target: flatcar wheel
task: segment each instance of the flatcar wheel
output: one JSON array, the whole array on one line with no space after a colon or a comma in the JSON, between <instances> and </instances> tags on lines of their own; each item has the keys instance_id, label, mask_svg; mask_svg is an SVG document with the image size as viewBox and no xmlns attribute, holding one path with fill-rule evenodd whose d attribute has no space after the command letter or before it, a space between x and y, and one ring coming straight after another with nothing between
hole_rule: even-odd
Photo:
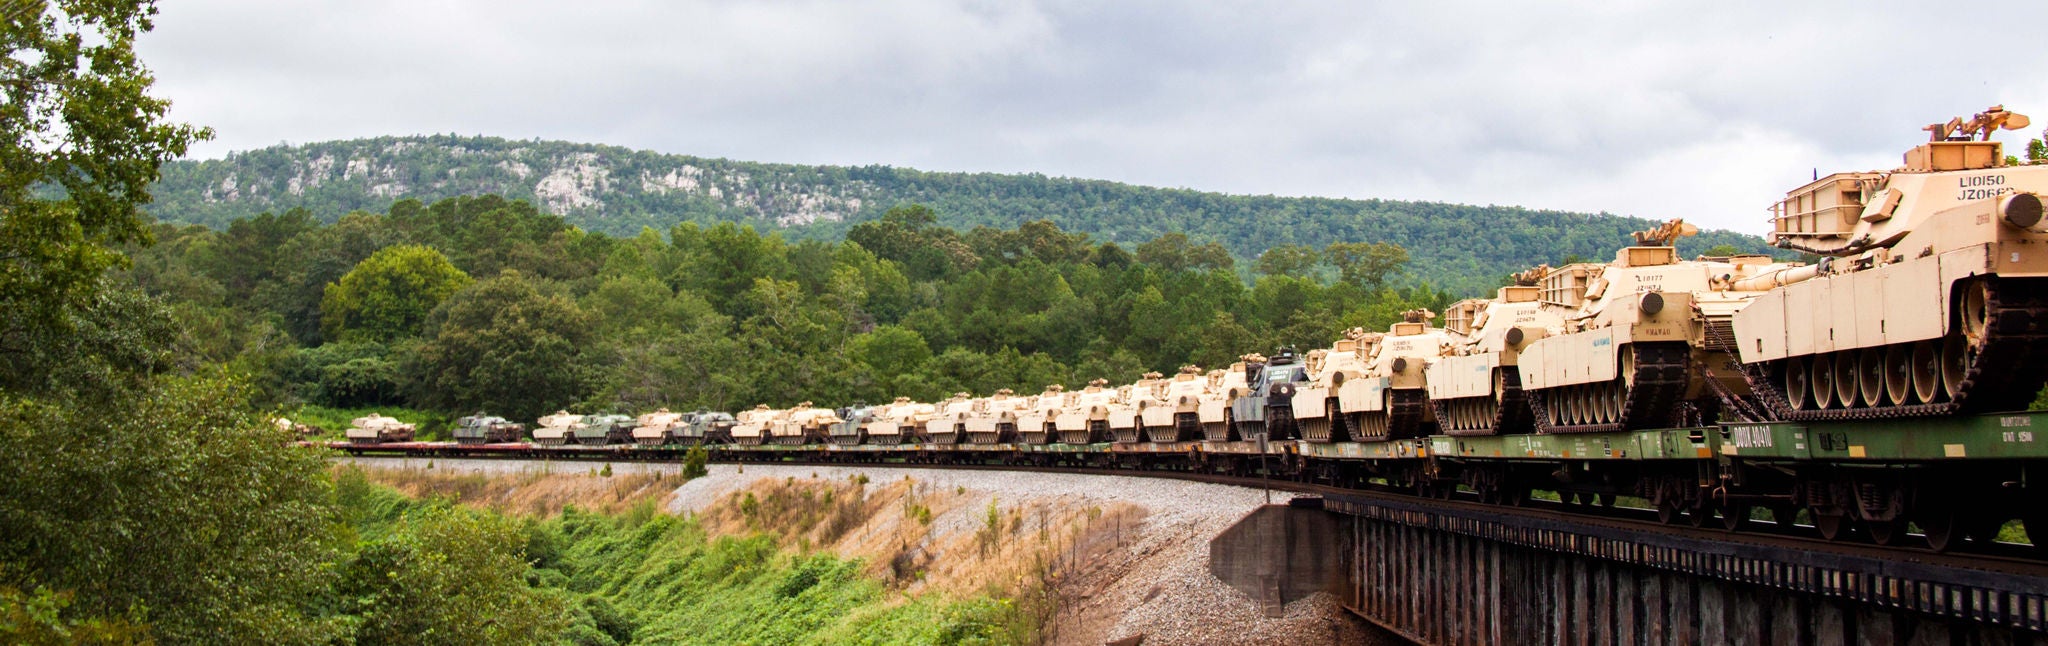
<instances>
[{"instance_id":1,"label":"flatcar wheel","mask_svg":"<svg viewBox=\"0 0 2048 646\"><path fill-rule=\"evenodd\" d=\"M1947 552L1954 548L1963 538L1965 533L1963 515L1952 507L1939 505L1928 505L1921 513L1917 523L1921 528L1930 548L1937 552Z\"/></svg>"},{"instance_id":2,"label":"flatcar wheel","mask_svg":"<svg viewBox=\"0 0 2048 646\"><path fill-rule=\"evenodd\" d=\"M1800 357L1794 357L1787 360L1784 365L1784 383L1786 394L1791 406L1796 409L1805 409L1810 407L1810 401L1808 395L1811 389L1810 379L1805 360Z\"/></svg>"},{"instance_id":3,"label":"flatcar wheel","mask_svg":"<svg viewBox=\"0 0 2048 646\"><path fill-rule=\"evenodd\" d=\"M1746 524L1751 513L1752 505L1739 503L1731 503L1721 510L1721 524L1724 530L1736 531Z\"/></svg>"},{"instance_id":4,"label":"flatcar wheel","mask_svg":"<svg viewBox=\"0 0 2048 646\"><path fill-rule=\"evenodd\" d=\"M1789 532L1795 528L1799 509L1797 505L1786 503L1775 503L1769 506L1777 532Z\"/></svg>"},{"instance_id":5,"label":"flatcar wheel","mask_svg":"<svg viewBox=\"0 0 2048 646\"><path fill-rule=\"evenodd\" d=\"M1683 510L1676 499L1667 495L1660 495L1654 503L1656 515L1660 523L1668 525L1676 525Z\"/></svg>"},{"instance_id":6,"label":"flatcar wheel","mask_svg":"<svg viewBox=\"0 0 2048 646\"><path fill-rule=\"evenodd\" d=\"M1686 519L1691 526L1697 528L1705 528L1712 521L1718 506L1702 499L1692 506L1688 511Z\"/></svg>"},{"instance_id":7,"label":"flatcar wheel","mask_svg":"<svg viewBox=\"0 0 2048 646\"><path fill-rule=\"evenodd\" d=\"M1864 527L1874 543L1881 546L1894 546L1901 542L1906 535L1907 520L1894 518L1890 520L1880 521L1865 521Z\"/></svg>"},{"instance_id":8,"label":"flatcar wheel","mask_svg":"<svg viewBox=\"0 0 2048 646\"><path fill-rule=\"evenodd\" d=\"M1845 514L1839 511L1833 512L1824 512L1814 509L1811 515L1814 526L1825 540L1833 541L1838 540L1844 536L1847 523Z\"/></svg>"}]
</instances>

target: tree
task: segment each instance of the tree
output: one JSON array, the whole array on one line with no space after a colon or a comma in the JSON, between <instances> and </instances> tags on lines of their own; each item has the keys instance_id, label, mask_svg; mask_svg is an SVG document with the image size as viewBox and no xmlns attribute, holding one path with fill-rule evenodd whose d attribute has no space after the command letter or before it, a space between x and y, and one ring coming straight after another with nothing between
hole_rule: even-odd
<instances>
[{"instance_id":1,"label":"tree","mask_svg":"<svg viewBox=\"0 0 2048 646\"><path fill-rule=\"evenodd\" d=\"M435 249L417 245L399 245L381 249L357 265L337 282L327 286L321 304L323 333L330 339L388 341L416 334L431 311L450 296L472 282L468 275L458 269Z\"/></svg>"},{"instance_id":2,"label":"tree","mask_svg":"<svg viewBox=\"0 0 2048 646\"><path fill-rule=\"evenodd\" d=\"M1324 251L1325 258L1339 270L1340 280L1368 291L1376 290L1383 286L1388 278L1402 271L1409 259L1409 253L1404 247L1391 243L1338 242L1330 244Z\"/></svg>"},{"instance_id":3,"label":"tree","mask_svg":"<svg viewBox=\"0 0 2048 646\"><path fill-rule=\"evenodd\" d=\"M446 410L488 410L515 419L530 419L584 399L591 381L584 354L592 326L588 316L569 297L517 271L508 271L456 293L429 317L427 341L420 349L411 373L416 375L414 400Z\"/></svg>"},{"instance_id":4,"label":"tree","mask_svg":"<svg viewBox=\"0 0 2048 646\"><path fill-rule=\"evenodd\" d=\"M1321 254L1314 248L1302 245L1284 244L1269 248L1258 257L1255 268L1256 272L1263 275L1279 276L1306 277L1321 261Z\"/></svg>"},{"instance_id":5,"label":"tree","mask_svg":"<svg viewBox=\"0 0 2048 646\"><path fill-rule=\"evenodd\" d=\"M149 188L159 177L161 164L184 154L190 142L211 136L209 130L164 121L170 102L148 95L154 80L133 53L135 36L152 28L153 2L62 0L55 2L10 5L6 26L0 32L0 78L7 96L0 104L0 357L10 383L24 383L17 375L38 373L71 359L36 341L70 330L75 312L88 308L100 290L97 280L108 269L126 262L118 246L149 241L147 218L138 208L150 200Z\"/></svg>"},{"instance_id":6,"label":"tree","mask_svg":"<svg viewBox=\"0 0 2048 646\"><path fill-rule=\"evenodd\" d=\"M401 521L390 536L367 543L343 571L339 593L363 620L352 637L360 644L553 644L566 628L570 617L559 608L561 600L527 584L525 577L530 568L520 547L526 543L527 533L509 517L458 507L425 508Z\"/></svg>"}]
</instances>

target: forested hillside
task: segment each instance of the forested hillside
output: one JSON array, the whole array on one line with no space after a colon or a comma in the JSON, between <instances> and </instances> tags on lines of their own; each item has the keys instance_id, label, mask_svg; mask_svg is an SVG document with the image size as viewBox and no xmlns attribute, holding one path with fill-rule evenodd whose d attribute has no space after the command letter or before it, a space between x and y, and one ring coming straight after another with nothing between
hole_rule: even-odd
<instances>
[{"instance_id":1,"label":"forested hillside","mask_svg":"<svg viewBox=\"0 0 2048 646\"><path fill-rule=\"evenodd\" d=\"M454 196L488 194L527 200L585 230L627 237L647 226L661 232L678 223L730 221L783 232L791 239L836 240L854 224L906 203L928 204L942 216L938 224L964 231L981 225L1006 230L1037 219L1128 246L1177 231L1198 242L1220 242L1239 260L1253 259L1272 246L1291 244L1321 248L1332 242L1389 242L1411 250L1410 279L1462 294L1480 294L1507 273L1569 255L1604 259L1650 221L1607 215L1420 202L1229 195L1038 175L939 173L881 166L839 167L755 163L664 154L598 145L476 137L391 137L273 147L234 154L223 160L179 161L166 165L148 210L161 220L222 228L235 219L302 206L328 223L351 210L382 211L400 197L432 201ZM1681 243L1686 254L1723 244L1746 250L1765 250L1759 238L1715 230Z\"/></svg>"}]
</instances>

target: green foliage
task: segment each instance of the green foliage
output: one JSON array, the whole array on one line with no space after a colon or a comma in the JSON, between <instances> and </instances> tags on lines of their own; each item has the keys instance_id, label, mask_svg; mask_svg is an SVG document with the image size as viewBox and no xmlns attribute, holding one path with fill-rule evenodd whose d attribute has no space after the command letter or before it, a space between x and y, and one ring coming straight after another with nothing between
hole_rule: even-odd
<instances>
[{"instance_id":1,"label":"green foliage","mask_svg":"<svg viewBox=\"0 0 2048 646\"><path fill-rule=\"evenodd\" d=\"M339 627L322 619L317 604L334 547L328 539L332 520L323 455L297 448L249 404L249 389L226 378L159 378L116 397L69 400L0 395L0 492L0 537L0 585L70 591L75 612L87 617L113 617L144 608L157 636L167 642L295 642L327 640Z\"/></svg>"},{"instance_id":2,"label":"green foliage","mask_svg":"<svg viewBox=\"0 0 2048 646\"><path fill-rule=\"evenodd\" d=\"M154 643L147 625L131 617L93 618L67 617L65 611L72 603L73 595L40 588L33 593L25 593L16 588L0 586L0 642L25 646L60 646L78 644L113 645Z\"/></svg>"},{"instance_id":3,"label":"green foliage","mask_svg":"<svg viewBox=\"0 0 2048 646\"><path fill-rule=\"evenodd\" d=\"M321 304L323 333L328 338L347 341L386 341L414 335L430 313L450 296L472 282L469 276L457 268L436 249L418 245L397 245L381 249L354 267L337 282L326 286Z\"/></svg>"},{"instance_id":4,"label":"green foliage","mask_svg":"<svg viewBox=\"0 0 2048 646\"><path fill-rule=\"evenodd\" d=\"M412 374L417 376L415 401L446 410L494 410L514 419L530 419L580 400L590 391L584 351L590 332L590 321L577 305L556 287L512 270L456 293L429 319L427 339L420 349Z\"/></svg>"},{"instance_id":5,"label":"green foliage","mask_svg":"<svg viewBox=\"0 0 2048 646\"><path fill-rule=\"evenodd\" d=\"M684 481L688 481L708 475L708 452L701 444L692 447L686 452L680 474Z\"/></svg>"}]
</instances>

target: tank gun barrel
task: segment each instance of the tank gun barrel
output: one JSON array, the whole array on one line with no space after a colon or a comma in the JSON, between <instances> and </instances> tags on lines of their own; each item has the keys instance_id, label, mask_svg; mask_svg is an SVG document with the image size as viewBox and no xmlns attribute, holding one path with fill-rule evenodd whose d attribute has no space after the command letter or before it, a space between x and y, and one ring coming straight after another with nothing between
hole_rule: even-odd
<instances>
[{"instance_id":1,"label":"tank gun barrel","mask_svg":"<svg viewBox=\"0 0 2048 646\"><path fill-rule=\"evenodd\" d=\"M1765 291L1781 286L1802 282L1817 277L1821 269L1821 265L1804 265L1786 268L1733 281L1732 288L1738 291Z\"/></svg>"}]
</instances>

